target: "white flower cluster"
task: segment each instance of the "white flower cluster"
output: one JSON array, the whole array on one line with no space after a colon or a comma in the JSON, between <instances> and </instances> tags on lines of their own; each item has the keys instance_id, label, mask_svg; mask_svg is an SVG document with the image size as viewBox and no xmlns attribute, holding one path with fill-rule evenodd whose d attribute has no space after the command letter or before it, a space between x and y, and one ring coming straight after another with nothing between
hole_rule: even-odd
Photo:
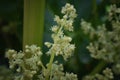
<instances>
[{"instance_id":1,"label":"white flower cluster","mask_svg":"<svg viewBox=\"0 0 120 80\"><path fill-rule=\"evenodd\" d=\"M99 26L98 25L97 29L95 29L89 24L91 23L88 23L82 20L81 25L83 27L81 27L87 35L88 34L89 34L92 40L87 48L90 52L91 53L91 57L95 58L96 59L102 59L106 61L106 62L115 63L111 66L113 66L113 71L118 74L120 74L120 48L119 50L120 46L120 8L118 8L114 5L112 5L112 7L111 5L109 9L108 12L109 10L109 15L107 16L108 18L109 24L112 25L108 27L108 26L106 27L105 25Z\"/></svg>"},{"instance_id":2,"label":"white flower cluster","mask_svg":"<svg viewBox=\"0 0 120 80\"><path fill-rule=\"evenodd\" d=\"M52 45L50 46L52 46L47 53L50 54L55 53L56 56L61 55L63 56L65 60L72 55L73 52L75 47L72 43L71 45L70 42L72 39L71 38L64 35L65 36L57 37L53 40L55 41L53 44L48 42L44 43L48 46Z\"/></svg>"},{"instance_id":3,"label":"white flower cluster","mask_svg":"<svg viewBox=\"0 0 120 80\"><path fill-rule=\"evenodd\" d=\"M80 24L82 29L84 30L82 31L86 34L89 34L91 39L94 37L95 33L95 29L93 28L92 27L91 23L89 23L82 19Z\"/></svg>"},{"instance_id":4,"label":"white flower cluster","mask_svg":"<svg viewBox=\"0 0 120 80\"><path fill-rule=\"evenodd\" d=\"M72 38L65 35L64 36L64 32L63 34L64 30L73 31L73 25L72 27L74 19L76 16L76 11L73 6L67 3L65 6L66 7L63 7L61 12L64 14L63 18L61 19L60 20L59 16L55 16L55 19L54 19L57 23L57 25L53 26L51 30L53 31L53 32L52 36L53 40L54 43L45 42L45 45L49 48L51 49L46 53L50 54L55 53L56 57L57 55L61 55L63 56L65 60L69 57L70 57L73 52L75 47L74 44L70 44L70 43L72 39Z\"/></svg>"},{"instance_id":5,"label":"white flower cluster","mask_svg":"<svg viewBox=\"0 0 120 80\"><path fill-rule=\"evenodd\" d=\"M87 76L84 78L82 79L85 80L113 80L114 76L113 78L113 74L111 70L112 69L106 68L107 69L103 70L103 75L101 74L97 74L89 76Z\"/></svg>"},{"instance_id":6,"label":"white flower cluster","mask_svg":"<svg viewBox=\"0 0 120 80\"><path fill-rule=\"evenodd\" d=\"M49 80L78 80L77 77L77 75L72 73L66 73L68 72L64 73L63 70L63 65L61 64L59 64L55 62L55 63L52 64L51 77L50 76ZM43 74L38 75L38 80L45 80L47 79L43 76L46 76L48 72L47 70L43 70Z\"/></svg>"},{"instance_id":7,"label":"white flower cluster","mask_svg":"<svg viewBox=\"0 0 120 80\"><path fill-rule=\"evenodd\" d=\"M52 68L52 72L50 73L52 73L51 77L52 75L51 80L77 80L77 75L72 73L66 73L68 72L64 73L63 70L63 65L62 64L58 64L56 61L54 64L53 62Z\"/></svg>"},{"instance_id":8,"label":"white flower cluster","mask_svg":"<svg viewBox=\"0 0 120 80\"><path fill-rule=\"evenodd\" d=\"M104 25L100 26L98 26L96 30L93 28L92 27L90 24L91 23L88 23L83 20L82 19L81 26L83 27L81 27L84 31L85 33L90 35L90 37L92 40L97 39L97 40L93 42L92 41L88 47L87 45L87 49L91 52L91 57L99 59L101 59L101 58L107 61L108 61L112 62L113 60L114 51L113 50L113 44L112 46L113 43L111 41L111 32L107 32Z\"/></svg>"},{"instance_id":9,"label":"white flower cluster","mask_svg":"<svg viewBox=\"0 0 120 80\"><path fill-rule=\"evenodd\" d=\"M108 9L109 16L108 19L111 20L114 18L114 19L119 20L120 20L120 15L118 16L116 16L116 12L118 15L120 12L120 8L117 8L116 5L111 5ZM113 16L114 16L114 17L113 18Z\"/></svg>"},{"instance_id":10,"label":"white flower cluster","mask_svg":"<svg viewBox=\"0 0 120 80\"><path fill-rule=\"evenodd\" d=\"M92 42L91 42L89 46L87 46L88 49L91 53L91 55L93 58L106 60L106 61L110 62L114 62L117 57L115 57L115 55L120 56L120 50L118 49L120 46L120 41L119 43L120 39L120 20L117 18L120 17L120 12L119 14L117 11L117 15L119 16L111 16L116 14L116 13L110 13L113 15L109 15L108 18L111 17L111 18L115 17L113 20L111 19L112 26L112 30L107 29L105 26L106 25L98 26L97 29L95 29L89 24L91 23L88 23L83 20L82 19L81 26L83 27L81 27L84 31L86 33L90 35L90 38L94 41ZM116 12L116 10L119 10L119 7L118 9L113 6L115 10L113 11L113 7L111 11L114 12Z\"/></svg>"},{"instance_id":11,"label":"white flower cluster","mask_svg":"<svg viewBox=\"0 0 120 80\"><path fill-rule=\"evenodd\" d=\"M21 52L21 51L17 53L15 50L8 50L6 54L6 56L9 60L10 66L11 69L15 68L17 72L21 73L21 76L15 78L17 79L15 80L19 79L17 80L21 79L19 80L25 80L26 77L31 80L32 80L32 78L37 72L38 71L39 71L41 65L41 61L40 58L42 54L42 51L41 53L40 48L34 45L30 46L26 46L25 52ZM16 68L17 66L17 70Z\"/></svg>"},{"instance_id":12,"label":"white flower cluster","mask_svg":"<svg viewBox=\"0 0 120 80\"><path fill-rule=\"evenodd\" d=\"M55 27L56 28L57 28L60 29L58 28L62 26L65 30L73 31L73 22L75 17L77 16L75 8L74 8L72 4L71 6L68 2L65 6L65 7L62 8L61 13L65 15L63 17L61 20L60 17L56 15L54 19L54 21L56 21L59 27ZM57 31L56 30L55 28L54 30L54 26L52 30L55 31L53 30Z\"/></svg>"}]
</instances>

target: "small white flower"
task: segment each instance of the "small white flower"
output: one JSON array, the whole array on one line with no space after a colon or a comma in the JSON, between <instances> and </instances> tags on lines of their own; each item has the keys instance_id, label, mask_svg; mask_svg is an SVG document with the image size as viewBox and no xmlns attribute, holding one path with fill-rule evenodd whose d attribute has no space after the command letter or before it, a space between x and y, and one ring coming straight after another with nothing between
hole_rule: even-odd
<instances>
[{"instance_id":1,"label":"small white flower","mask_svg":"<svg viewBox=\"0 0 120 80\"><path fill-rule=\"evenodd\" d=\"M56 33L57 32L59 27L57 26L53 26L51 29L52 31Z\"/></svg>"},{"instance_id":2,"label":"small white flower","mask_svg":"<svg viewBox=\"0 0 120 80\"><path fill-rule=\"evenodd\" d=\"M49 49L52 45L53 44L49 42L45 42L45 44Z\"/></svg>"}]
</instances>

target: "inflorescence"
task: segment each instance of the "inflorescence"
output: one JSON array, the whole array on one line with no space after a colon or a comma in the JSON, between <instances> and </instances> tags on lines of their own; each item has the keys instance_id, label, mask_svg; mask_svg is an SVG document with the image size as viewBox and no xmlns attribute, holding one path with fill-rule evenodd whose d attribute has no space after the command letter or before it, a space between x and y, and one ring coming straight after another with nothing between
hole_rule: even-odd
<instances>
[{"instance_id":1,"label":"inflorescence","mask_svg":"<svg viewBox=\"0 0 120 80\"><path fill-rule=\"evenodd\" d=\"M91 57L95 58L96 59L100 59L105 61L109 63L113 63L113 66L112 66L114 73L120 74L120 48L119 50L120 46L120 8L117 8L116 5L113 5L109 7L108 12L107 20L110 22L108 23L112 26L107 27L109 26L105 27L107 26L104 24L101 26L96 27L98 28L93 28L91 24L92 23L89 23L84 20L82 20L81 25L81 27L84 32L84 33L89 35L91 40L90 44L87 47L88 51L89 50ZM114 80L111 78L112 79L101 78L97 79L99 78L96 79L99 80ZM85 79L88 80L94 80L95 76L90 76L93 78L89 79Z\"/></svg>"},{"instance_id":2,"label":"inflorescence","mask_svg":"<svg viewBox=\"0 0 120 80\"><path fill-rule=\"evenodd\" d=\"M26 46L24 51L22 52L23 51L18 52L14 50L8 50L6 54L6 56L9 60L11 70L12 69L16 69L17 75L15 76L15 80L77 80L77 76L76 74L64 72L63 65L58 63L59 62L54 61L54 57L59 55L63 55L62 56L65 61L74 53L75 45L70 43L72 40L72 38L64 34L64 31L73 31L73 25L74 19L77 15L73 5L70 5L68 2L62 9L61 13L63 14L63 18L60 18L60 17L56 15L54 19L54 20L57 24L52 27L51 30L53 32L52 35L53 43L47 42L45 42L45 45L49 48L48 52L45 53L48 55L50 55L50 61L45 65L43 65L41 58L43 54L41 51L40 47L35 46L37 45Z\"/></svg>"}]
</instances>

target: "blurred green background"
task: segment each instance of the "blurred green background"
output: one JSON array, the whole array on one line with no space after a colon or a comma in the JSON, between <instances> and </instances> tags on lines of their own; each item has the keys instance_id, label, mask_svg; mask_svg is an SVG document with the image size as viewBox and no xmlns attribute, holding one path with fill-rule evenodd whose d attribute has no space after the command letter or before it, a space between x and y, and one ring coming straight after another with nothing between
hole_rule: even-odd
<instances>
[{"instance_id":1,"label":"blurred green background","mask_svg":"<svg viewBox=\"0 0 120 80\"><path fill-rule=\"evenodd\" d=\"M80 28L80 23L81 19L84 19L92 23L94 27L101 24L106 23L106 19L105 15L108 13L106 13L106 9L109 5L114 4L118 4L116 5L120 6L120 0L46 0L45 3L44 25L44 30L43 41L52 41L51 36L51 32L50 30L53 24L54 26L55 22L53 21L54 15L57 15L62 16L60 10L61 12L61 8L67 3L71 3L76 9L78 15L76 19L75 18L74 28L74 32L70 33L71 32L66 32L66 34L71 36L73 39L72 43L74 43L76 47L74 56L66 62L64 62L65 71L72 72L78 74L79 79L88 74L92 71L99 61L97 60L92 59L89 54L89 52L86 48L86 47L89 43L89 41L90 41L88 36L86 36ZM24 0L0 0L0 66L3 66L8 67L8 60L4 57L5 55L5 51L9 49L14 49L18 51L22 50L23 40L23 22L24 16L23 18L24 6ZM55 58L58 59L62 64L63 62L63 60L59 57ZM43 45L43 52L46 52L47 48ZM44 58L47 56L43 56L43 60L46 64L47 60ZM1 71L0 74L1 75L2 75ZM42 36L37 36L40 37Z\"/></svg>"}]
</instances>

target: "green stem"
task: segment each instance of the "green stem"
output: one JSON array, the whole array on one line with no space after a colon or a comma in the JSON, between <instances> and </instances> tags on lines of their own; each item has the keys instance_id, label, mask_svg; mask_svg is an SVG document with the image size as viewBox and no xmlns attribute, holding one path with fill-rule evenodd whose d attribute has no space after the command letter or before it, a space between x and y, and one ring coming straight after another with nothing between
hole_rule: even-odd
<instances>
[{"instance_id":1,"label":"green stem","mask_svg":"<svg viewBox=\"0 0 120 80\"><path fill-rule=\"evenodd\" d=\"M43 32L44 26L44 18L45 4L45 0L24 0L24 21L23 36L23 48L24 50L24 46L27 45L37 44L38 46L42 46L43 36L43 34L44 30Z\"/></svg>"},{"instance_id":2,"label":"green stem","mask_svg":"<svg viewBox=\"0 0 120 80\"><path fill-rule=\"evenodd\" d=\"M48 72L48 75L45 77L46 79L47 80L49 79L50 76L50 80L51 80L51 71L53 62L55 55L55 54L56 53L52 52L49 63L47 68ZM60 27L57 34L56 35L58 38L59 36L59 35L63 27L61 25ZM54 43L56 43L55 41Z\"/></svg>"},{"instance_id":3,"label":"green stem","mask_svg":"<svg viewBox=\"0 0 120 80\"><path fill-rule=\"evenodd\" d=\"M52 53L50 59L48 66L48 75L46 76L46 80L49 80L49 77L51 73L52 65L54 59L55 53Z\"/></svg>"},{"instance_id":4,"label":"green stem","mask_svg":"<svg viewBox=\"0 0 120 80\"><path fill-rule=\"evenodd\" d=\"M41 60L41 65L44 70L46 69L43 64Z\"/></svg>"},{"instance_id":5,"label":"green stem","mask_svg":"<svg viewBox=\"0 0 120 80\"><path fill-rule=\"evenodd\" d=\"M100 72L103 68L104 67L108 64L104 61L102 61L98 63L98 64L93 70L90 74L91 75L93 75Z\"/></svg>"}]
</instances>

